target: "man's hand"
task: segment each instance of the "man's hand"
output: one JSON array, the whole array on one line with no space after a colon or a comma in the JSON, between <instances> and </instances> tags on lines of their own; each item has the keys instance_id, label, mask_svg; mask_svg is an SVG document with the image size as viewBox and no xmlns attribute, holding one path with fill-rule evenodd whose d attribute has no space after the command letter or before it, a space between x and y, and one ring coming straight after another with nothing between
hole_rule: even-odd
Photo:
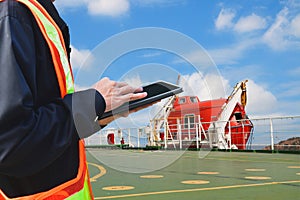
<instances>
[{"instance_id":1,"label":"man's hand","mask_svg":"<svg viewBox=\"0 0 300 200\"><path fill-rule=\"evenodd\" d=\"M127 102L139 99L141 99L147 96L147 92L141 92L144 90L140 87L138 88L130 86L126 83L113 81L108 78L104 78L99 81L93 86L97 91L99 91L104 98L106 103L106 108L105 112L111 111L112 110L122 105Z\"/></svg>"}]
</instances>

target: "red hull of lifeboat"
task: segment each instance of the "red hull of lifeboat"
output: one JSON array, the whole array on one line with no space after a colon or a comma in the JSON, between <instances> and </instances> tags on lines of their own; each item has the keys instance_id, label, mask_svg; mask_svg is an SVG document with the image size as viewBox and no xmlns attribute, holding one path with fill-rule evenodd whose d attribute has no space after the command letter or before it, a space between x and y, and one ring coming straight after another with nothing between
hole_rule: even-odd
<instances>
[{"instance_id":1,"label":"red hull of lifeboat","mask_svg":"<svg viewBox=\"0 0 300 200\"><path fill-rule=\"evenodd\" d=\"M209 128L211 123L216 121L219 115L222 110L222 106L226 103L226 99L219 99L200 102L197 96L184 96L182 97L177 97L174 102L173 107L168 117L168 121L169 129L168 139L187 141L195 141L198 133L198 140L203 140L207 139L208 128ZM234 144L238 149L246 149L246 145L247 143L253 128L252 122L248 119L244 109L239 103L237 103L234 110L231 114L230 119L225 128L224 132L226 138L231 138L231 142L230 146ZM161 139L164 140L164 134L161 134ZM179 131L182 137L179 139Z\"/></svg>"}]
</instances>

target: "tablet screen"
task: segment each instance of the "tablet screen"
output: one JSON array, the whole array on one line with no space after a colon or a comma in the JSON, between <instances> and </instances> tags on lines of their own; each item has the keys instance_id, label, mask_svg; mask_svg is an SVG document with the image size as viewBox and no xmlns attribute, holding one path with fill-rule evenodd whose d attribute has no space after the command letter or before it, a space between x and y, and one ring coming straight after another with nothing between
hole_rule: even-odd
<instances>
[{"instance_id":1,"label":"tablet screen","mask_svg":"<svg viewBox=\"0 0 300 200\"><path fill-rule=\"evenodd\" d=\"M143 92L147 92L147 96L145 98L138 100L132 101L130 102L131 104L142 100L144 101L148 99L152 98L159 95L165 94L169 92L173 91L173 90L178 88L178 86L167 84L164 82L159 82L157 83L153 83L149 85L143 87Z\"/></svg>"}]
</instances>

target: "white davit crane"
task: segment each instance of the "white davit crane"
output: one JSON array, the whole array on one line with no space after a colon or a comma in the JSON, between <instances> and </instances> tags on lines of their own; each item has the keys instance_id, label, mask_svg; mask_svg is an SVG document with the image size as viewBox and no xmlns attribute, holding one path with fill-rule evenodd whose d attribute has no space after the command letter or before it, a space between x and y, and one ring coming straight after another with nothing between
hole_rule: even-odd
<instances>
[{"instance_id":1,"label":"white davit crane","mask_svg":"<svg viewBox=\"0 0 300 200\"><path fill-rule=\"evenodd\" d=\"M234 145L230 146L228 145L227 140L225 136L225 128L234 110L237 103L241 103L243 107L244 106L246 105L246 82L249 80L245 80L236 84L236 85L230 96L229 96L224 104L221 109L216 121L212 122L209 127L208 131L210 139L210 141L213 147L216 147L220 149L226 149L235 148L235 146Z\"/></svg>"},{"instance_id":2,"label":"white davit crane","mask_svg":"<svg viewBox=\"0 0 300 200\"><path fill-rule=\"evenodd\" d=\"M173 108L173 104L176 97L175 95L168 98L168 99L164 105L157 113L151 121L151 125L152 135L155 137L150 140L152 140L151 142L152 144L156 144L159 140L160 142L160 131L162 127L166 128L167 126L167 119L172 108ZM167 132L166 130L163 131Z\"/></svg>"},{"instance_id":3,"label":"white davit crane","mask_svg":"<svg viewBox=\"0 0 300 200\"><path fill-rule=\"evenodd\" d=\"M163 107L160 108L160 109L150 122L151 126L151 131L150 144L153 145L158 145L160 140L161 140L160 135L160 131L163 126L164 130L164 133L167 134L168 130L168 117L170 113L172 108L173 108L173 104L177 96L178 95L174 95L170 97L169 97ZM179 84L180 76L181 75L178 75L176 83L177 85Z\"/></svg>"}]
</instances>

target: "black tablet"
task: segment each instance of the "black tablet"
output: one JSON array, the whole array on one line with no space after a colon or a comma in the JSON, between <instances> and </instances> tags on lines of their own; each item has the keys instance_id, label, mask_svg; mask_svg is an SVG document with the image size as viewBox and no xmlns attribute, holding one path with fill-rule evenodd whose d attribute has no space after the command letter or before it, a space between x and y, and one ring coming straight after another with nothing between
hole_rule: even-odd
<instances>
[{"instance_id":1,"label":"black tablet","mask_svg":"<svg viewBox=\"0 0 300 200\"><path fill-rule=\"evenodd\" d=\"M147 92L148 95L145 98L128 102L117 108L111 111L107 112L106 112L99 118L102 119L118 114L143 106L150 104L157 101L174 95L183 92L182 88L176 85L163 81L158 81L145 86L143 86L143 92Z\"/></svg>"}]
</instances>

